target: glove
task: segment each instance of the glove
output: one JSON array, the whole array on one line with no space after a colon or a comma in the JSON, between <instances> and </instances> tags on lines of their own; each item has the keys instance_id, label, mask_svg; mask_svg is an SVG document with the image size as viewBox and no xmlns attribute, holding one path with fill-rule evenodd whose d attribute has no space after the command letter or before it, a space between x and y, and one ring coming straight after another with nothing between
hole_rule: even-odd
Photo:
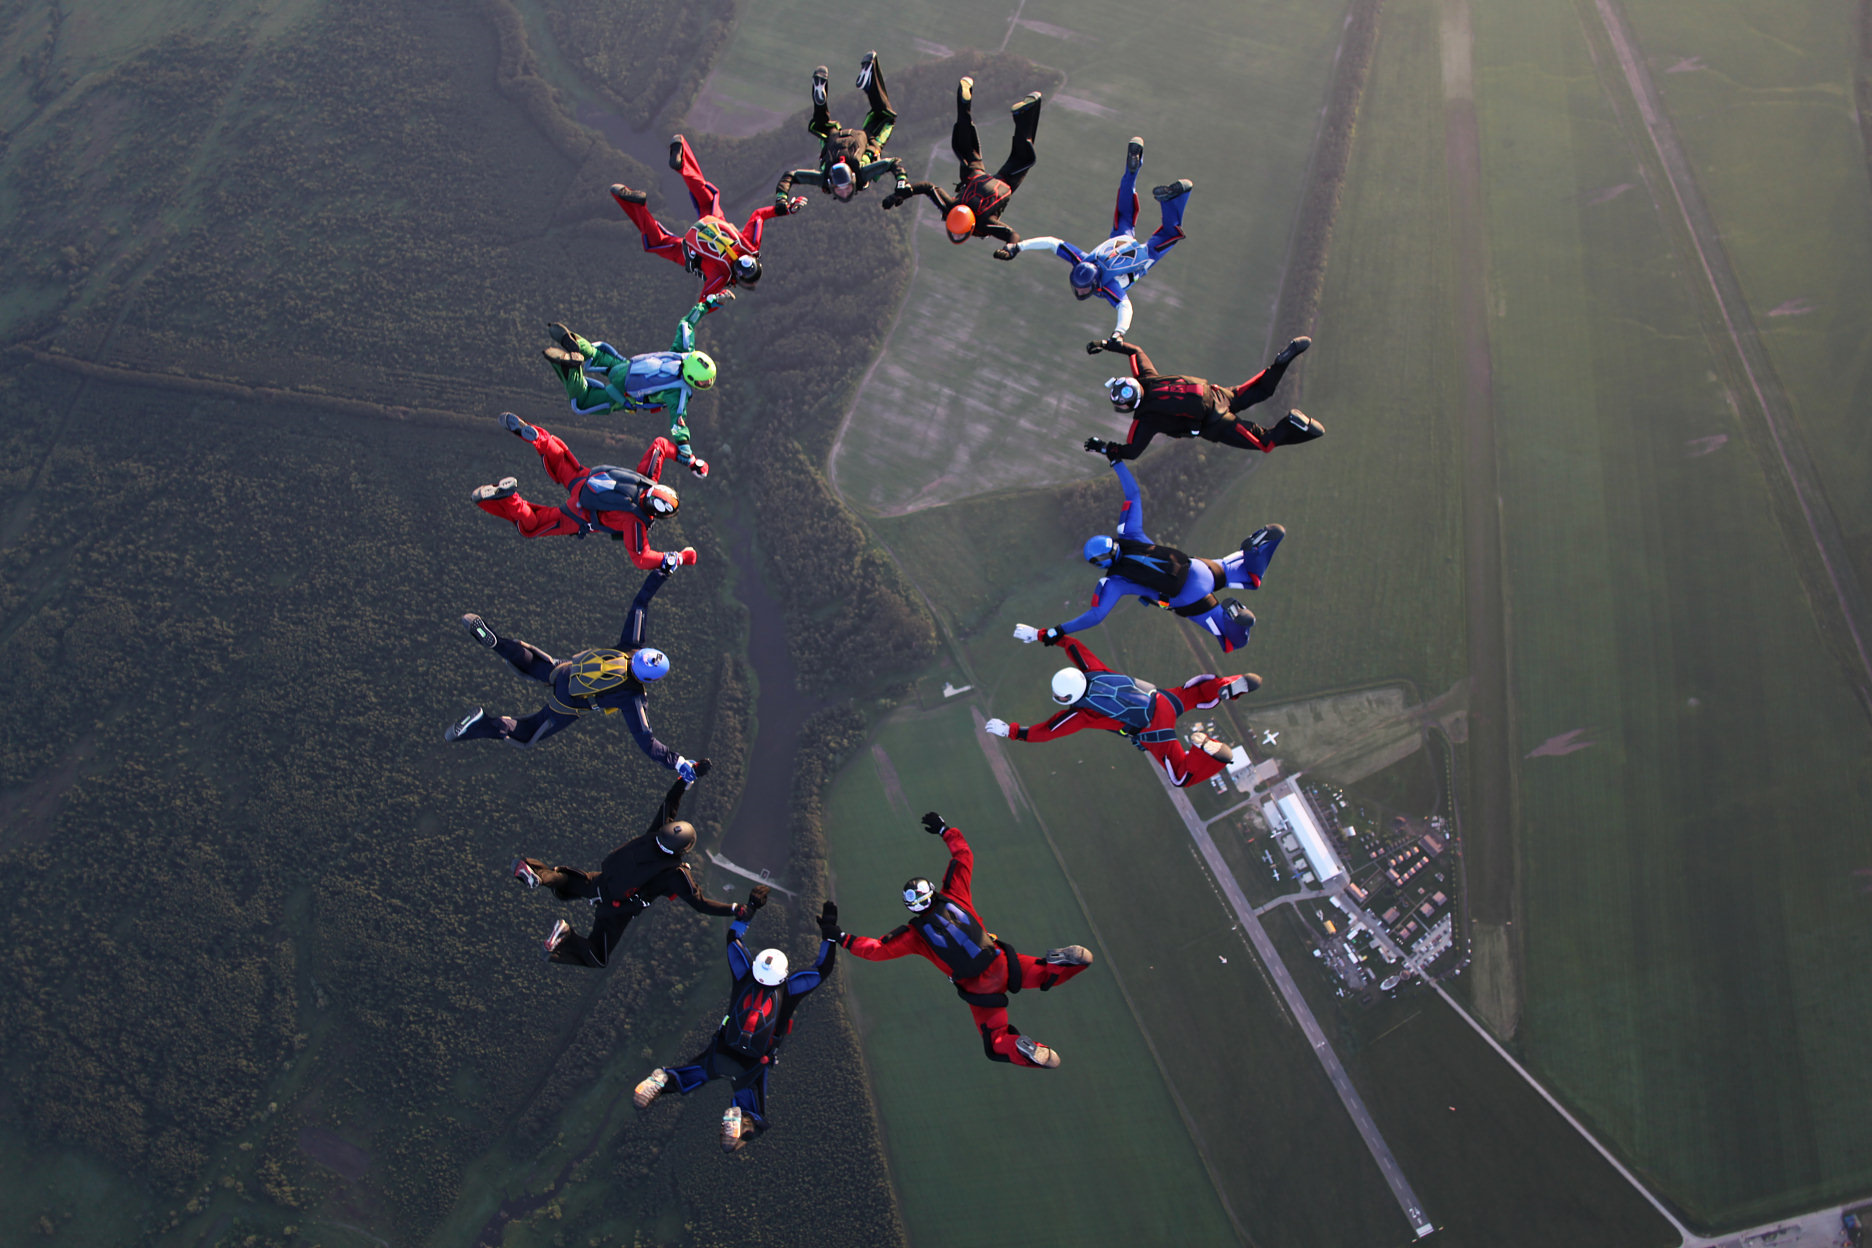
<instances>
[{"instance_id":1,"label":"glove","mask_svg":"<svg viewBox=\"0 0 1872 1248\"><path fill-rule=\"evenodd\" d=\"M1014 626L1013 635L1015 639L1025 644L1029 644L1040 639L1041 633L1032 626L1022 623L1018 623Z\"/></svg>"},{"instance_id":2,"label":"glove","mask_svg":"<svg viewBox=\"0 0 1872 1248\"><path fill-rule=\"evenodd\" d=\"M769 886L765 884L758 884L751 889L745 908L749 916L765 905L771 892Z\"/></svg>"},{"instance_id":3,"label":"glove","mask_svg":"<svg viewBox=\"0 0 1872 1248\"><path fill-rule=\"evenodd\" d=\"M1003 738L1010 738L1010 724L998 718L990 718L984 725L985 731L990 735Z\"/></svg>"},{"instance_id":4,"label":"glove","mask_svg":"<svg viewBox=\"0 0 1872 1248\"><path fill-rule=\"evenodd\" d=\"M659 569L665 576L671 575L682 564L681 555L677 552L667 552L662 557Z\"/></svg>"},{"instance_id":5,"label":"glove","mask_svg":"<svg viewBox=\"0 0 1872 1248\"><path fill-rule=\"evenodd\" d=\"M699 478L706 479L709 474L709 465L706 460L692 455L689 464L690 471Z\"/></svg>"},{"instance_id":6,"label":"glove","mask_svg":"<svg viewBox=\"0 0 1872 1248\"><path fill-rule=\"evenodd\" d=\"M1064 635L1059 626L1052 626L1042 631L1039 635L1039 640L1045 645L1050 647L1057 645Z\"/></svg>"},{"instance_id":7,"label":"glove","mask_svg":"<svg viewBox=\"0 0 1872 1248\"><path fill-rule=\"evenodd\" d=\"M686 783L691 784L696 782L700 774L695 763L679 755L676 762L675 769L680 778Z\"/></svg>"},{"instance_id":8,"label":"glove","mask_svg":"<svg viewBox=\"0 0 1872 1248\"><path fill-rule=\"evenodd\" d=\"M694 566L697 562L697 553L693 547L684 547L679 553L682 565L687 566Z\"/></svg>"},{"instance_id":9,"label":"glove","mask_svg":"<svg viewBox=\"0 0 1872 1248\"><path fill-rule=\"evenodd\" d=\"M1096 438L1087 438L1082 445L1085 452L1105 454L1109 449L1111 444L1104 440Z\"/></svg>"},{"instance_id":10,"label":"glove","mask_svg":"<svg viewBox=\"0 0 1872 1248\"><path fill-rule=\"evenodd\" d=\"M1105 349L1105 344L1097 341L1093 341L1086 344L1085 350L1088 355L1094 355L1098 354Z\"/></svg>"},{"instance_id":11,"label":"glove","mask_svg":"<svg viewBox=\"0 0 1872 1248\"><path fill-rule=\"evenodd\" d=\"M835 902L828 899L823 903L818 922L819 929L823 939L841 943L844 934L840 928L838 921L838 908Z\"/></svg>"},{"instance_id":12,"label":"glove","mask_svg":"<svg viewBox=\"0 0 1872 1248\"><path fill-rule=\"evenodd\" d=\"M724 290L708 296L701 301L706 312L711 312L734 300L736 296L732 290Z\"/></svg>"},{"instance_id":13,"label":"glove","mask_svg":"<svg viewBox=\"0 0 1872 1248\"><path fill-rule=\"evenodd\" d=\"M785 215L790 215L789 208L789 196L778 194L774 197L773 206L777 213Z\"/></svg>"},{"instance_id":14,"label":"glove","mask_svg":"<svg viewBox=\"0 0 1872 1248\"><path fill-rule=\"evenodd\" d=\"M948 826L939 814L933 811L925 814L922 818L922 824L927 832L938 835Z\"/></svg>"},{"instance_id":15,"label":"glove","mask_svg":"<svg viewBox=\"0 0 1872 1248\"><path fill-rule=\"evenodd\" d=\"M1019 250L1006 246L995 249L993 253L994 258L1004 261L1012 261L1019 254Z\"/></svg>"},{"instance_id":16,"label":"glove","mask_svg":"<svg viewBox=\"0 0 1872 1248\"><path fill-rule=\"evenodd\" d=\"M806 206L808 201L802 196L795 196L775 205L788 215L796 214Z\"/></svg>"},{"instance_id":17,"label":"glove","mask_svg":"<svg viewBox=\"0 0 1872 1248\"><path fill-rule=\"evenodd\" d=\"M880 202L880 207L885 210L890 210L907 201L910 196L908 191L901 188L885 195Z\"/></svg>"}]
</instances>

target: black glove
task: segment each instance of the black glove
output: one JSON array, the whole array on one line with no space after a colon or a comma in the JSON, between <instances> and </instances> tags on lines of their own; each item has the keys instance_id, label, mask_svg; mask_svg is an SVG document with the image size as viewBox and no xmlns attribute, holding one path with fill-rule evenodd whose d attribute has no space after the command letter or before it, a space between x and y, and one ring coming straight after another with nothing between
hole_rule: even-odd
<instances>
[{"instance_id":1,"label":"black glove","mask_svg":"<svg viewBox=\"0 0 1872 1248\"><path fill-rule=\"evenodd\" d=\"M1011 261L1019 254L1016 250L1010 247L1004 246L994 250L993 254L994 258L1004 261Z\"/></svg>"},{"instance_id":2,"label":"black glove","mask_svg":"<svg viewBox=\"0 0 1872 1248\"><path fill-rule=\"evenodd\" d=\"M706 758L693 760L693 766L697 780L706 776L711 769L712 764L710 760Z\"/></svg>"},{"instance_id":3,"label":"black glove","mask_svg":"<svg viewBox=\"0 0 1872 1248\"><path fill-rule=\"evenodd\" d=\"M765 884L758 884L751 889L748 900L745 904L745 908L750 916L766 904L770 893L770 887Z\"/></svg>"},{"instance_id":4,"label":"black glove","mask_svg":"<svg viewBox=\"0 0 1872 1248\"><path fill-rule=\"evenodd\" d=\"M1085 350L1088 355L1094 355L1098 354L1105 349L1105 344L1098 341L1093 341L1086 344Z\"/></svg>"},{"instance_id":5,"label":"black glove","mask_svg":"<svg viewBox=\"0 0 1872 1248\"><path fill-rule=\"evenodd\" d=\"M1064 636L1058 626L1053 626L1042 631L1039 639L1045 646L1056 646Z\"/></svg>"},{"instance_id":6,"label":"black glove","mask_svg":"<svg viewBox=\"0 0 1872 1248\"><path fill-rule=\"evenodd\" d=\"M828 898L823 904L818 924L823 939L838 942L842 941L843 933L838 924L838 906Z\"/></svg>"},{"instance_id":7,"label":"black glove","mask_svg":"<svg viewBox=\"0 0 1872 1248\"><path fill-rule=\"evenodd\" d=\"M790 215L790 196L783 194L776 194L773 201L773 205L777 213L784 215Z\"/></svg>"},{"instance_id":8,"label":"black glove","mask_svg":"<svg viewBox=\"0 0 1872 1248\"><path fill-rule=\"evenodd\" d=\"M906 192L899 190L890 192L883 196L880 202L880 207L885 210L893 209L907 200L909 196Z\"/></svg>"},{"instance_id":9,"label":"black glove","mask_svg":"<svg viewBox=\"0 0 1872 1248\"><path fill-rule=\"evenodd\" d=\"M948 826L939 814L933 811L925 814L922 818L922 823L926 831L932 834L939 834Z\"/></svg>"},{"instance_id":10,"label":"black glove","mask_svg":"<svg viewBox=\"0 0 1872 1248\"><path fill-rule=\"evenodd\" d=\"M1109 442L1096 438L1087 438L1083 444L1083 449L1089 453L1106 453L1110 446Z\"/></svg>"}]
</instances>

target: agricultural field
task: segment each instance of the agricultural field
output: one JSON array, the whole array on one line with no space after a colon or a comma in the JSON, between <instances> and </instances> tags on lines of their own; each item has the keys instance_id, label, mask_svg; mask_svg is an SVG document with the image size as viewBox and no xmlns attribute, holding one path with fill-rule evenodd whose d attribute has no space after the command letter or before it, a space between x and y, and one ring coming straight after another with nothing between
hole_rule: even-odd
<instances>
[{"instance_id":1,"label":"agricultural field","mask_svg":"<svg viewBox=\"0 0 1872 1248\"><path fill-rule=\"evenodd\" d=\"M1237 382L1260 368L1300 187L1344 14L1342 6L1268 0L1246 9L1182 0L1154 7L1148 26L1120 2L945 5L924 0L894 7L888 30L865 22L872 10L850 1L829 5L784 0L746 13L702 96L787 115L804 106L811 67L824 61L843 80L860 53L875 44L887 70L968 47L1009 51L1066 73L1066 83L1044 104L1037 142L1039 160L1005 217L1023 236L1056 235L1087 247L1105 236L1128 136L1145 137L1139 233L1157 227L1150 186L1184 176L1196 183L1184 223L1188 236L1138 288L1134 336L1163 367ZM890 515L996 489L1086 477L1095 470L1077 448L1082 438L1123 432L1098 389L1114 362L1084 358L1083 343L1110 332L1112 312L1102 301L1074 304L1061 261L1044 253L996 263L988 243L950 247L928 202L920 201L914 238L918 267L893 336L859 396L830 468L846 499L871 512ZM977 98L974 115L990 169L1007 153L1010 99ZM953 183L945 113L942 134L928 146L900 151L913 177ZM819 33L831 30L844 42L827 45Z\"/></svg>"},{"instance_id":2,"label":"agricultural field","mask_svg":"<svg viewBox=\"0 0 1872 1248\"><path fill-rule=\"evenodd\" d=\"M1619 128L1575 13L1529 9L1476 11L1476 96L1481 117L1495 395L1502 470L1515 708L1526 991L1520 1045L1539 1070L1699 1225L1735 1225L1826 1203L1872 1186L1863 1103L1871 1089L1863 1053L1872 1004L1839 986L1872 952L1852 874L1869 855L1863 820L1872 736L1789 565L1788 545L1812 540L1775 523L1765 471L1714 371L1683 270L1645 185L1634 134Z\"/></svg>"}]
</instances>

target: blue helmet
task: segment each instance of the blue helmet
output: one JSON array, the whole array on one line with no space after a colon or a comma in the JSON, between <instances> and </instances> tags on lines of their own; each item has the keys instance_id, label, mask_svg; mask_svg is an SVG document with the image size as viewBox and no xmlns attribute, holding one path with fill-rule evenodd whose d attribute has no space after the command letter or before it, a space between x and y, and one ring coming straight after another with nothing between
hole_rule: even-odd
<instances>
[{"instance_id":1,"label":"blue helmet","mask_svg":"<svg viewBox=\"0 0 1872 1248\"><path fill-rule=\"evenodd\" d=\"M1093 262L1082 260L1073 265L1069 279L1076 298L1083 300L1095 293L1099 285L1099 269Z\"/></svg>"},{"instance_id":2,"label":"blue helmet","mask_svg":"<svg viewBox=\"0 0 1872 1248\"><path fill-rule=\"evenodd\" d=\"M659 650L652 648L642 648L632 654L630 662L631 671L640 681L649 682L662 678L669 672L669 662L667 656Z\"/></svg>"},{"instance_id":3,"label":"blue helmet","mask_svg":"<svg viewBox=\"0 0 1872 1248\"><path fill-rule=\"evenodd\" d=\"M1109 566L1115 557L1118 543L1111 536L1100 535L1088 539L1084 544L1082 553L1087 562L1103 567Z\"/></svg>"}]
</instances>

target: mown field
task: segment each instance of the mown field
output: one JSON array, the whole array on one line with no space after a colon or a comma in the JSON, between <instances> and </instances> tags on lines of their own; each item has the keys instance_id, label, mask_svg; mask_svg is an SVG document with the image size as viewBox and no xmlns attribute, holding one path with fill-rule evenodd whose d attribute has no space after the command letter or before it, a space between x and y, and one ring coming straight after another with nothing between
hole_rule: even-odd
<instances>
[{"instance_id":1,"label":"mown field","mask_svg":"<svg viewBox=\"0 0 1872 1248\"><path fill-rule=\"evenodd\" d=\"M1865 1041L1872 1005L1841 985L1872 952L1852 874L1872 852L1860 816L1872 778L1872 733L1818 634L1784 544L1806 538L1771 523L1766 478L1720 385L1683 281L1685 258L1672 251L1634 157L1633 136L1618 129L1573 12L1478 10L1476 37L1493 313L1490 329L1503 478L1519 754L1575 729L1585 749L1524 759L1519 768L1527 986L1522 1047L1539 1069L1698 1223L1736 1225L1850 1195L1868 1185ZM1803 159L1824 168L1840 154L1808 150Z\"/></svg>"},{"instance_id":2,"label":"mown field","mask_svg":"<svg viewBox=\"0 0 1872 1248\"><path fill-rule=\"evenodd\" d=\"M711 93L789 114L803 106L811 67L827 62L838 88L863 50L876 46L888 70L966 47L1004 49L1066 72L1066 82L1044 105L1037 143L1040 158L1005 218L1024 235L1055 234L1087 247L1105 236L1128 136L1146 138L1140 233L1157 226L1150 186L1184 176L1196 183L1184 224L1189 235L1138 289L1135 337L1164 367L1238 381L1259 368L1303 174L1344 10L1276 0L1242 9L1184 0L1154 8L1147 31L1122 4L1048 2L1013 5L915 3L893 9L889 27L869 22L864 5L767 4L746 14L710 80ZM1103 302L1074 303L1061 261L1039 253L1002 265L979 240L960 249L947 243L926 200L915 236L919 267L892 342L861 393L832 469L847 498L869 510L886 512L969 496L989 489L1070 479L1094 472L1077 447L1086 436L1123 432L1098 389L1112 365L1082 355L1083 342L1110 332L1112 312ZM899 152L915 176L949 184L955 176L945 104L939 137ZM1007 154L1009 98L978 98L974 114L990 169Z\"/></svg>"}]
</instances>

